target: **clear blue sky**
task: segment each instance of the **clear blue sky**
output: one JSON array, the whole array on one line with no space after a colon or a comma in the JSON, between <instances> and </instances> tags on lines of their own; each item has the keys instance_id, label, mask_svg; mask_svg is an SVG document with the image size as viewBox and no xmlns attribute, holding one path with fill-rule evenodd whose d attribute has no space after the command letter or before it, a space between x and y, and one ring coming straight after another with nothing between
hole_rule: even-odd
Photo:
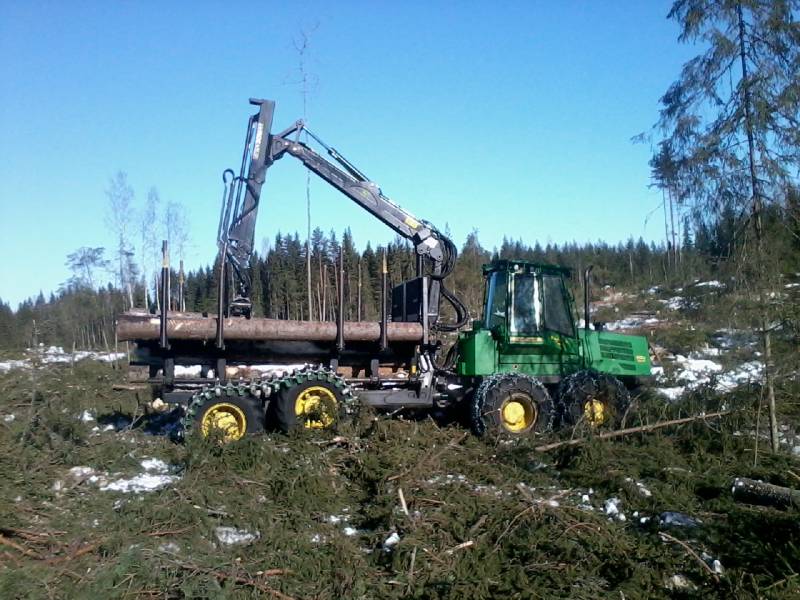
<instances>
[{"instance_id":1,"label":"clear blue sky","mask_svg":"<svg viewBox=\"0 0 800 600\"><path fill-rule=\"evenodd\" d=\"M677 25L666 20L669 1L547 2L155 2L53 2L0 0L0 297L15 306L22 298L55 289L68 278L64 256L81 246L114 246L104 220L108 179L118 170L127 171L140 207L150 186L157 186L163 202L182 202L188 212L192 235L186 259L191 268L213 259L223 168L238 167L251 96L278 100L275 129L286 127L303 114L296 78L298 58L291 43L302 27L319 26L311 39L309 69L319 81L309 101L309 127L347 156L382 187L384 193L417 216L449 229L458 245L474 227L484 247L498 246L504 236L533 243L597 240L618 241L632 236L658 240L664 230L657 211L646 225L646 216L659 206L660 195L649 187L649 147L629 141L657 120L658 100L692 51L676 43ZM273 238L277 231L305 231L305 177L301 167L286 157L271 170L264 188L257 238ZM340 231L349 225L359 246L391 240L392 232L320 181L312 182L313 226Z\"/></svg>"}]
</instances>

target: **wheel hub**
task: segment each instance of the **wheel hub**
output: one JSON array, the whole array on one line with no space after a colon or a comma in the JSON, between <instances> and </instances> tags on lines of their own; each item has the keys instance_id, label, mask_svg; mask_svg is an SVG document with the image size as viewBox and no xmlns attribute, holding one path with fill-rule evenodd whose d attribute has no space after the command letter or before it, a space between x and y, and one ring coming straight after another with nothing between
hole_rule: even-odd
<instances>
[{"instance_id":1,"label":"wheel hub","mask_svg":"<svg viewBox=\"0 0 800 600\"><path fill-rule=\"evenodd\" d=\"M304 390L299 394L295 403L295 413L297 417L303 420L304 427L321 429L330 427L335 421L335 417L337 402L335 394L329 389L323 386L313 386Z\"/></svg>"},{"instance_id":2,"label":"wheel hub","mask_svg":"<svg viewBox=\"0 0 800 600\"><path fill-rule=\"evenodd\" d=\"M510 432L517 433L525 431L531 427L535 422L536 418L536 409L532 400L526 396L518 395L514 395L505 401L501 408L501 417L503 427Z\"/></svg>"},{"instance_id":3,"label":"wheel hub","mask_svg":"<svg viewBox=\"0 0 800 600\"><path fill-rule=\"evenodd\" d=\"M238 440L244 436L246 432L247 422L245 414L239 407L229 403L221 403L213 406L206 412L201 421L201 429L203 437L209 437L215 429L222 433L222 441L226 443Z\"/></svg>"},{"instance_id":4,"label":"wheel hub","mask_svg":"<svg viewBox=\"0 0 800 600\"><path fill-rule=\"evenodd\" d=\"M584 417L586 421L590 426L595 427L601 426L606 422L608 414L604 403L599 400L592 398L584 404Z\"/></svg>"}]
</instances>

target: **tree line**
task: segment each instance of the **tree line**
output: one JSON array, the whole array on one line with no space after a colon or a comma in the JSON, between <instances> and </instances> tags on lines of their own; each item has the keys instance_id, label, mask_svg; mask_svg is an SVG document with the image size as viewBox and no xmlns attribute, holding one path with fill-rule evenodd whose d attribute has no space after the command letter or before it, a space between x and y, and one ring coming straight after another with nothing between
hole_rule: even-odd
<instances>
[{"instance_id":1,"label":"tree line","mask_svg":"<svg viewBox=\"0 0 800 600\"><path fill-rule=\"evenodd\" d=\"M732 213L710 224L705 220L687 221L677 251L665 242L647 242L641 238L615 244L605 242L553 244L504 239L498 248L487 249L481 244L477 229L469 234L461 248L454 273L447 281L448 287L463 299L474 318L480 314L483 295L482 265L499 258L514 258L569 267L576 273L572 283L576 298L583 294L579 273L592 264L595 284L642 290L655 285L678 285L691 280L707 278L733 278L737 276L736 231L744 225L743 218ZM382 263L385 257L390 288L415 275L414 249L400 237L385 245L368 244L359 251L348 228L341 236L316 228L308 245L299 235L278 233L251 261L253 315L261 318L335 320L338 294L338 261L341 252L344 262L344 310L346 320L378 320L380 313ZM155 313L159 310L158 281L140 277L120 285L119 280L98 286L103 273L118 266L105 259L104 247L82 247L69 255L66 262L73 275L57 291L25 300L16 311L0 299L0 348L23 348L35 342L78 348L103 348L113 346L115 317L132 306ZM791 195L786 206L768 208L765 224L777 269L787 273L800 272L800 196ZM178 310L179 283L182 279L185 311L216 313L219 270L219 259L213 264L183 273L172 268L170 309ZM311 306L306 281L309 247L311 268Z\"/></svg>"}]
</instances>

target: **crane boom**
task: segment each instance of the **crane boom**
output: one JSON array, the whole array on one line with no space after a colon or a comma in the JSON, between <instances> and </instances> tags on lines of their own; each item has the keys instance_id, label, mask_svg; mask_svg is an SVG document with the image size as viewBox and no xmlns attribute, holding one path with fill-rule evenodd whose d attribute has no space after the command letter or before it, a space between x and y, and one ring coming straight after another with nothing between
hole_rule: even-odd
<instances>
[{"instance_id":1,"label":"crane boom","mask_svg":"<svg viewBox=\"0 0 800 600\"><path fill-rule=\"evenodd\" d=\"M231 170L226 170L222 178L226 185L220 217L218 240L220 252L232 268L236 282L236 296L230 305L233 312L249 314L249 296L251 283L248 271L249 261L253 251L255 228L261 192L268 168L276 161L288 154L300 160L306 168L348 197L414 245L417 258L417 271L421 275L423 259L430 260L429 317L431 323L435 323L439 313L439 298L441 294L455 307L458 323L438 326L443 330L456 329L466 323L468 316L464 304L442 285L441 281L453 271L457 250L448 238L427 222L417 218L385 196L380 188L335 149L326 144L306 127L304 121L298 120L291 127L277 134L270 133L275 106L275 101L251 99L250 103L259 107L258 113L250 117L239 176L235 176ZM303 132L320 144L335 162L328 160L299 138Z\"/></svg>"}]
</instances>

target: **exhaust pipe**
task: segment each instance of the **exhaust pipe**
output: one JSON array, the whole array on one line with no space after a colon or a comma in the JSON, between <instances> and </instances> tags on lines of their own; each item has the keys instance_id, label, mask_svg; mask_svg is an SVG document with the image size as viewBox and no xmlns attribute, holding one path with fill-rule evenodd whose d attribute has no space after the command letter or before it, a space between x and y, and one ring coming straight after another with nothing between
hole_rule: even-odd
<instances>
[{"instance_id":1,"label":"exhaust pipe","mask_svg":"<svg viewBox=\"0 0 800 600\"><path fill-rule=\"evenodd\" d=\"M590 275L594 265L590 265L585 269L583 274L584 284L584 327L586 331L590 331Z\"/></svg>"}]
</instances>

